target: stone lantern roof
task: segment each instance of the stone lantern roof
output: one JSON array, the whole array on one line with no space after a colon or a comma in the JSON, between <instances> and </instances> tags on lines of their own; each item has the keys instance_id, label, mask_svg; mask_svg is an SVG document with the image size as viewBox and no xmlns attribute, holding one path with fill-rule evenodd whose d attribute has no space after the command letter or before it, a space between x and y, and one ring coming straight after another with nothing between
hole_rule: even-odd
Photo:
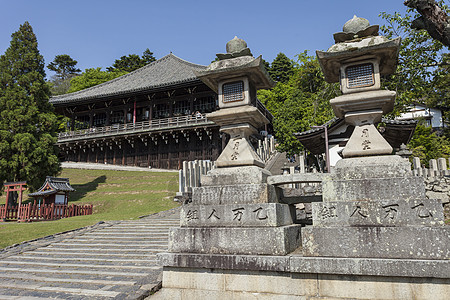
<instances>
[{"instance_id":1,"label":"stone lantern roof","mask_svg":"<svg viewBox=\"0 0 450 300\"><path fill-rule=\"evenodd\" d=\"M254 58L245 41L236 37L235 37L226 44L227 54L217 54L218 60L213 62L204 70L198 70L194 71L195 75L213 90L218 93L218 83L220 80L224 80L238 76L247 76L257 89L265 89L272 88L275 84L265 69L263 61L261 56Z\"/></svg>"},{"instance_id":2,"label":"stone lantern roof","mask_svg":"<svg viewBox=\"0 0 450 300\"><path fill-rule=\"evenodd\" d=\"M390 40L383 36L378 35L378 25L370 26L369 22L365 19L354 16L352 19L346 22L343 28L343 32L335 33L334 38L336 43L330 47L327 51L315 51L324 74L325 80L330 83L339 82L339 70L342 62L347 62L356 61L362 59L378 58L380 62L380 75L386 75L394 73L397 65L397 60L401 38Z\"/></svg>"}]
</instances>

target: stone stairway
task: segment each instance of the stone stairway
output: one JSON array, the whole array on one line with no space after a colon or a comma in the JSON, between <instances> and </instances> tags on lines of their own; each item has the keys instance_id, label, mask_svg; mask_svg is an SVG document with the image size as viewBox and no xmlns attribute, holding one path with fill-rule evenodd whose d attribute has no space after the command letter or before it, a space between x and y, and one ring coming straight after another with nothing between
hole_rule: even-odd
<instances>
[{"instance_id":1,"label":"stone stairway","mask_svg":"<svg viewBox=\"0 0 450 300\"><path fill-rule=\"evenodd\" d=\"M108 222L102 224L94 229L71 234L57 241L38 244L34 247L25 248L21 251L10 251L10 255L2 255L0 262L0 299L132 299L141 299L148 295L153 288L159 284L162 268L158 266L155 254L166 250L168 241L168 231L170 227L179 226L179 213L177 209L175 213L150 216L139 220Z\"/></svg>"}]
</instances>

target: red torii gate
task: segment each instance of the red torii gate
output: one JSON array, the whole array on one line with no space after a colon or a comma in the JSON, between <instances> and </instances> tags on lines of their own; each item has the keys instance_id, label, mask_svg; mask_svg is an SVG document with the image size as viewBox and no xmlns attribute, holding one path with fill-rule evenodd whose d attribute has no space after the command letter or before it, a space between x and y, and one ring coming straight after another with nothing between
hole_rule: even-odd
<instances>
[{"instance_id":1,"label":"red torii gate","mask_svg":"<svg viewBox=\"0 0 450 300\"><path fill-rule=\"evenodd\" d=\"M10 203L10 198L11 192L18 192L18 202L17 204L19 208L22 203L23 195L23 191L27 190L26 185L27 185L26 181L21 181L23 182L8 182L4 183L6 195L6 199L4 207L0 208L0 220L5 221L6 221L8 210L9 212L8 207L12 206L12 203Z\"/></svg>"}]
</instances>

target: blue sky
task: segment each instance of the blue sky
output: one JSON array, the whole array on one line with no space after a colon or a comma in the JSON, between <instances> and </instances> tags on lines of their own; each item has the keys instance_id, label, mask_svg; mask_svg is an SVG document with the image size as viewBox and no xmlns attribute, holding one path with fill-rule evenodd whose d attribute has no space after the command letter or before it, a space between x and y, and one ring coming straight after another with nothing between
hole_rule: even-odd
<instances>
[{"instance_id":1,"label":"blue sky","mask_svg":"<svg viewBox=\"0 0 450 300\"><path fill-rule=\"evenodd\" d=\"M79 69L110 66L116 58L133 53L140 55L148 47L158 59L171 52L180 57L191 62L206 65L214 59L216 53L225 52L225 43L236 35L245 40L255 56L260 55L270 63L280 51L291 58L304 50L324 50L333 44L332 34L342 30L343 24L355 14L368 19L371 24L383 24L383 20L378 16L381 11L392 13L396 11L403 13L407 10L402 0L327 0L311 1L301 0L255 1L215 0L166 1L136 0L119 1L113 0L70 1L60 0L0 0L3 15L0 19L0 54L3 54L9 45L12 33L18 30L19 26L26 21L30 22L38 39L39 49L47 65L57 54L68 54L78 61Z\"/></svg>"}]
</instances>

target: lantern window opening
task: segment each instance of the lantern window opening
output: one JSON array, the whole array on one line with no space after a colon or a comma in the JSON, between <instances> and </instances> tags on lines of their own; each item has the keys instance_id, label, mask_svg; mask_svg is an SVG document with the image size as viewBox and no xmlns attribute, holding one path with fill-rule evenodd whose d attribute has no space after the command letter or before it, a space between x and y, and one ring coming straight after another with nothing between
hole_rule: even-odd
<instances>
[{"instance_id":1,"label":"lantern window opening","mask_svg":"<svg viewBox=\"0 0 450 300\"><path fill-rule=\"evenodd\" d=\"M237 81L235 82L234 82L223 84L223 102L226 103L232 102L241 101L245 99L244 90L244 85L243 81Z\"/></svg>"},{"instance_id":2,"label":"lantern window opening","mask_svg":"<svg viewBox=\"0 0 450 300\"><path fill-rule=\"evenodd\" d=\"M346 70L347 84L347 88L355 88L372 86L375 84L374 71L374 65L371 63L367 63L365 64L355 65L347 67Z\"/></svg>"}]
</instances>

